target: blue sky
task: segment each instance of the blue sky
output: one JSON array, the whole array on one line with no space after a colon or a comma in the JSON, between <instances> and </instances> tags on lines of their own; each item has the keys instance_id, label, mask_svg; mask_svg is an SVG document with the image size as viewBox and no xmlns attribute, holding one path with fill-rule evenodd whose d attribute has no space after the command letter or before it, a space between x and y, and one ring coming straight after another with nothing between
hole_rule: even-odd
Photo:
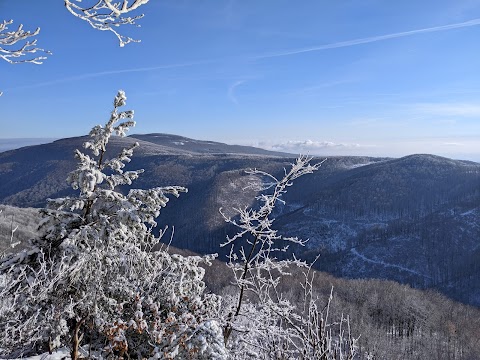
<instances>
[{"instance_id":1,"label":"blue sky","mask_svg":"<svg viewBox=\"0 0 480 360\"><path fill-rule=\"evenodd\" d=\"M54 52L42 65L0 63L0 88L5 93L0 99L2 113L0 138L51 138L75 136L86 134L93 125L105 122L111 109L111 102L118 89L126 90L129 107L136 111L136 133L164 132L200 139L259 146L274 149L325 155L354 155L399 156L415 153L432 153L455 158L480 160L480 2L470 0L377 1L261 0L152 0L140 9L146 16L138 22L143 26L122 31L143 41L120 48L113 34L96 31L67 12L60 1L10 0L0 2L0 14L30 29L40 26L39 45Z\"/></svg>"}]
</instances>

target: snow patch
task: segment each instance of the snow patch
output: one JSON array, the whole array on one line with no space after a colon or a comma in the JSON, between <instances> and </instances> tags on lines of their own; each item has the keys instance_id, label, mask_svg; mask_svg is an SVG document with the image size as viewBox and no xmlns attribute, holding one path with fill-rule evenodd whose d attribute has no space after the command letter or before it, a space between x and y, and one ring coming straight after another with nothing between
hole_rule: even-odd
<instances>
[{"instance_id":1,"label":"snow patch","mask_svg":"<svg viewBox=\"0 0 480 360\"><path fill-rule=\"evenodd\" d=\"M462 216L475 215L476 211L476 209L471 209L473 210L470 210L460 214Z\"/></svg>"},{"instance_id":2,"label":"snow patch","mask_svg":"<svg viewBox=\"0 0 480 360\"><path fill-rule=\"evenodd\" d=\"M30 357L26 357L20 358L23 360L55 360L70 359L70 353L67 348L63 348L51 354L47 353ZM19 360L21 359L19 358L17 359L6 359L9 360Z\"/></svg>"},{"instance_id":3,"label":"snow patch","mask_svg":"<svg viewBox=\"0 0 480 360\"><path fill-rule=\"evenodd\" d=\"M351 253L358 257L360 257L363 261L367 262L381 265L385 267L392 267L407 272L427 278L431 278L431 277L411 269L398 265L382 262L384 261L375 260L368 258L364 255L359 253L356 249L357 248L351 248Z\"/></svg>"},{"instance_id":4,"label":"snow patch","mask_svg":"<svg viewBox=\"0 0 480 360\"><path fill-rule=\"evenodd\" d=\"M365 163L354 164L347 166L346 167L346 168L351 169L357 168L365 166L376 163L374 162L367 162Z\"/></svg>"}]
</instances>

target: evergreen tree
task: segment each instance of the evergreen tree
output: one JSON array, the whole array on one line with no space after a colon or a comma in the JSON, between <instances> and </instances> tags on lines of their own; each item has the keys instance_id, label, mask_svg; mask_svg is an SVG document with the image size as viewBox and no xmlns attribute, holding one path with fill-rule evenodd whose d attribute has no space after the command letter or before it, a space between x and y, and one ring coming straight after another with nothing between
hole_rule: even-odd
<instances>
[{"instance_id":1,"label":"evergreen tree","mask_svg":"<svg viewBox=\"0 0 480 360\"><path fill-rule=\"evenodd\" d=\"M133 111L118 111L126 102L125 92L119 91L114 101L114 110L105 126L95 126L90 133L91 140L83 145L92 155L77 150L78 168L68 175L68 183L79 192L77 196L50 200L41 227L46 231L43 237L33 240L30 248L18 254L8 256L0 262L0 272L3 282L0 288L2 303L0 310L0 347L2 355L44 351L69 345L73 359L79 358L81 344L87 344L91 356L101 357L112 354L119 358L130 357L164 359L175 358L222 359L226 357L221 328L211 317L217 313L220 302L217 296L204 293L203 270L198 263L210 261L213 257L185 257L170 254L164 249L151 251L161 240L151 232L156 225L155 219L169 200L168 195L178 196L187 189L178 186L160 187L146 190L132 189L125 195L118 190L119 186L132 184L143 171L124 171L125 164L129 162L137 143L123 150L115 157L107 158L106 149L110 138L115 134L122 136L133 126Z\"/></svg>"}]
</instances>

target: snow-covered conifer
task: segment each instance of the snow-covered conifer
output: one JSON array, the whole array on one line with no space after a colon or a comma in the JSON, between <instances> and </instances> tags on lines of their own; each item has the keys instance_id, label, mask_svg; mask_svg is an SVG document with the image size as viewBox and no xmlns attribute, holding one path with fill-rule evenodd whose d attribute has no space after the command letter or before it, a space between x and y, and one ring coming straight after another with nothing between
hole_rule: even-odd
<instances>
[{"instance_id":1,"label":"snow-covered conifer","mask_svg":"<svg viewBox=\"0 0 480 360\"><path fill-rule=\"evenodd\" d=\"M198 264L211 261L214 256L192 257L169 255L165 250L151 251L160 239L154 236L155 219L169 200L168 195L178 196L187 189L178 186L160 187L146 190L132 189L125 193L118 190L119 186L132 184L141 174L143 170L125 171L125 164L129 162L137 143L123 150L113 158L106 151L109 140L116 134L122 136L133 126L133 111L119 111L126 101L125 92L119 91L114 101L114 107L109 120L104 126L95 126L90 133L91 140L84 144L90 155L77 149L78 168L68 175L68 181L79 195L50 200L41 225L46 235L31 241L30 249L3 258L0 262L0 275L4 281L0 288L0 356L51 351L63 346L70 347L72 358L78 358L81 352L90 351L88 356L101 358L106 356L168 359L176 357L196 359L225 359L226 355L221 328L212 316L218 312L220 304L218 296L204 293L203 270Z\"/></svg>"}]
</instances>

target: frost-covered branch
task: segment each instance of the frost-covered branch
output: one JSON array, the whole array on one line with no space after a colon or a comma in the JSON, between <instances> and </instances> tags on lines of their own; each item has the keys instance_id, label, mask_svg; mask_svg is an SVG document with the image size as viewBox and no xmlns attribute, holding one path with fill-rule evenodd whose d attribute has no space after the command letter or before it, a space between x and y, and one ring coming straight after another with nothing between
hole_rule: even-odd
<instances>
[{"instance_id":1,"label":"frost-covered branch","mask_svg":"<svg viewBox=\"0 0 480 360\"><path fill-rule=\"evenodd\" d=\"M118 39L121 47L132 42L141 42L123 34L117 30L120 26L129 25L140 27L135 23L145 15L142 14L131 16L126 16L126 14L134 12L141 6L146 4L149 0L118 1L112 0L91 0L89 5L84 5L85 0L64 0L64 4L67 10L76 17L89 23L94 29L112 32ZM40 33L40 27L33 31L24 31L22 23L14 30L9 30L9 25L13 25L13 20L4 20L0 24L0 58L12 64L25 63L42 64L47 57L45 55L50 55L50 52L37 46L37 40L35 37ZM43 55L36 55L42 52ZM4 93L0 92L0 96Z\"/></svg>"},{"instance_id":2,"label":"frost-covered branch","mask_svg":"<svg viewBox=\"0 0 480 360\"><path fill-rule=\"evenodd\" d=\"M272 175L256 169L248 171L249 174L257 175L267 178L268 182L263 191L257 198L261 207L257 210L251 208L237 209L239 221L226 216L220 211L226 222L231 223L239 229L236 235L227 238L227 242L220 246L231 245L230 260L230 266L234 272L240 290L236 307L232 312L224 331L224 338L226 344L233 330L230 322L239 315L244 297L247 290L252 288L254 284L250 282L249 278L255 279L263 284L267 283L271 280L260 275L262 270L269 271L276 268L281 274L283 266L290 262L271 262L275 259L273 253L277 251L287 251L290 244L304 245L306 241L293 237L286 238L278 234L272 226L274 220L271 216L277 202L281 200L282 195L286 193L286 189L292 185L292 181L303 175L311 173L318 169L323 162L314 165L310 164L311 157L299 156L289 171L285 170L284 178L278 180ZM242 246L237 253L234 248L236 244L233 244L244 238L250 248L247 252ZM266 193L270 188L274 188L271 194Z\"/></svg>"},{"instance_id":3,"label":"frost-covered branch","mask_svg":"<svg viewBox=\"0 0 480 360\"><path fill-rule=\"evenodd\" d=\"M98 0L90 1L91 5L87 6L80 4L83 0L64 0L64 4L68 11L76 17L89 23L95 29L103 31L111 31L118 38L121 47L131 42L138 42L140 41L124 35L117 31L117 28L124 25L130 25L137 26L136 21L142 18L143 14L132 16L122 16L128 13L135 11L141 6L146 4L150 0L134 0L129 4L128 0L119 1L105 0Z\"/></svg>"},{"instance_id":4,"label":"frost-covered branch","mask_svg":"<svg viewBox=\"0 0 480 360\"><path fill-rule=\"evenodd\" d=\"M318 307L319 299L314 295L312 266L296 258L280 260L275 256L279 252L285 253L292 244L303 246L307 241L292 237L283 237L272 227L274 222L273 211L278 201L282 202L282 196L298 177L317 171L324 161L314 165L310 165L311 157L300 156L289 170L285 170L283 178L279 179L268 173L256 169L247 172L266 179L260 195L256 198L259 203L258 209L254 208L236 209L238 215L234 218L229 218L221 212L226 222L235 226L239 232L230 238L221 246L230 246L229 263L234 275L234 283L238 289L237 295L226 302L223 329L224 342L234 358L266 358L285 359L293 358L335 360L351 360L355 357L356 340L351 337L348 318L342 318L336 322L330 322L328 315L332 295L321 312ZM303 269L304 283L303 304L299 307L294 305L279 288L281 283L291 276L293 269Z\"/></svg>"},{"instance_id":5,"label":"frost-covered branch","mask_svg":"<svg viewBox=\"0 0 480 360\"><path fill-rule=\"evenodd\" d=\"M50 52L41 48L37 47L37 39L34 38L40 33L40 28L38 28L34 31L27 31L23 30L23 25L21 24L13 31L9 30L9 25L13 25L13 20L5 20L0 23L0 58L11 64L25 63L42 64L47 55L51 54ZM37 53L43 53L44 55L37 55ZM1 91L0 96L3 94Z\"/></svg>"},{"instance_id":6,"label":"frost-covered branch","mask_svg":"<svg viewBox=\"0 0 480 360\"><path fill-rule=\"evenodd\" d=\"M293 237L286 238L278 234L272 226L274 220L271 216L276 204L286 192L287 188L291 186L293 181L303 175L311 173L317 170L323 162L314 165L310 164L311 157L300 156L292 166L289 171L285 170L283 178L279 180L272 175L256 169L248 171L249 174L261 176L268 179L267 185L263 187L262 192L257 198L260 203L260 208L256 210L252 208L236 209L239 220L232 219L223 214L222 209L220 211L226 222L232 224L239 229L235 236L227 237L227 241L220 246L231 246L229 266L233 269L239 289L237 304L228 317L224 332L224 340L226 345L233 330L232 321L239 316L246 291L268 285L270 281L274 281L271 276L271 270L276 269L281 274L284 266L288 265L290 261L278 262L273 262L275 252L280 251L286 252L290 244L304 245L306 241ZM243 246L236 252L234 244L244 238L250 249L246 251ZM266 271L270 278L265 278L261 271ZM271 194L266 193L269 189L273 189ZM295 261L299 266L301 262ZM254 279L256 283L249 280Z\"/></svg>"},{"instance_id":7,"label":"frost-covered branch","mask_svg":"<svg viewBox=\"0 0 480 360\"><path fill-rule=\"evenodd\" d=\"M0 25L0 58L12 64L19 63L25 63L42 64L46 57L42 55L37 56L36 54L39 53L50 54L50 52L37 47L37 39L33 39L40 33L40 28L38 28L34 31L24 31L21 23L16 30L9 31L9 25L13 24L13 20L4 20Z\"/></svg>"},{"instance_id":8,"label":"frost-covered branch","mask_svg":"<svg viewBox=\"0 0 480 360\"><path fill-rule=\"evenodd\" d=\"M134 0L130 5L128 0L124 0L121 2L112 2L112 0L104 0L105 4L115 15L119 16L119 15L127 13L136 9L142 5L146 4L149 0Z\"/></svg>"}]
</instances>

